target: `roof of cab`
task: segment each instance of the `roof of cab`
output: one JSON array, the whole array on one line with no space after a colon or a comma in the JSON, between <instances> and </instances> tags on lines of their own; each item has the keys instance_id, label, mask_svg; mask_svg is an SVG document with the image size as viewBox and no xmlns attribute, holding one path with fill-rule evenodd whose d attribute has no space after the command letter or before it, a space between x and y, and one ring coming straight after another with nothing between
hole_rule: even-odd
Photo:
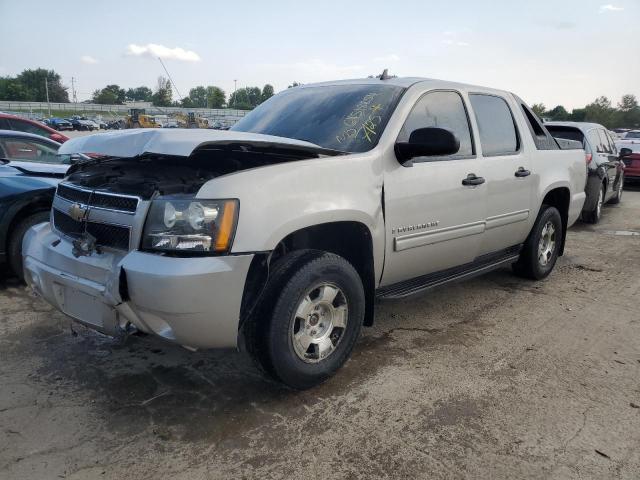
<instances>
[{"instance_id":1,"label":"roof of cab","mask_svg":"<svg viewBox=\"0 0 640 480\"><path fill-rule=\"evenodd\" d=\"M392 85L404 88L408 88L418 84L426 88L434 89L441 88L452 88L470 91L476 90L486 92L493 92L502 94L509 93L508 91L493 88L444 80L419 77L390 77L384 80L377 77L352 79L335 81L331 81L301 85L294 88L307 88L311 87L352 84L355 85L381 85L383 84Z\"/></svg>"}]
</instances>

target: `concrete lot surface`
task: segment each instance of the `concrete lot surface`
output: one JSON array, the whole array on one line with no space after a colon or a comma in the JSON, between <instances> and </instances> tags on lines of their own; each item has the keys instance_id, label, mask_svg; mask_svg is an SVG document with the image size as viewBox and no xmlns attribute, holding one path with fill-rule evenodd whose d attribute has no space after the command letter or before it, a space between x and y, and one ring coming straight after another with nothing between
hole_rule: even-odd
<instances>
[{"instance_id":1,"label":"concrete lot surface","mask_svg":"<svg viewBox=\"0 0 640 480\"><path fill-rule=\"evenodd\" d=\"M10 279L0 285L0 479L161 479L298 478L343 479L369 478L480 479L639 479L640 470L640 236L627 233L640 231L640 188L628 188L620 205L605 208L603 222L596 226L579 224L569 233L567 251L550 278L540 284L519 279L506 270L404 300L380 303L375 327L365 329L352 358L337 376L318 388L303 393L287 391L262 378L245 355L234 352L190 352L145 336L116 341L74 325Z\"/></svg>"}]
</instances>

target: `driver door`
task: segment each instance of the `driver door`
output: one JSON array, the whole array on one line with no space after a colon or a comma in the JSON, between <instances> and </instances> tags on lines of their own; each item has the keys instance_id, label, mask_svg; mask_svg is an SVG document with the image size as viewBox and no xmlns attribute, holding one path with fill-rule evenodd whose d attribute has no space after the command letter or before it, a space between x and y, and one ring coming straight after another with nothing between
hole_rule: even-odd
<instances>
[{"instance_id":1,"label":"driver door","mask_svg":"<svg viewBox=\"0 0 640 480\"><path fill-rule=\"evenodd\" d=\"M413 159L413 166L403 166L395 159L389 161L384 181L385 203L386 255L381 287L412 278L472 262L478 254L483 238L487 208L487 192L480 160L476 158L467 109L462 96L457 90L427 92L418 100L407 118L397 141L406 141L413 130L428 127L440 127L452 131L460 141L460 148L457 154L440 157L421 157ZM466 179L475 177L479 179L475 184L462 184Z\"/></svg>"}]
</instances>

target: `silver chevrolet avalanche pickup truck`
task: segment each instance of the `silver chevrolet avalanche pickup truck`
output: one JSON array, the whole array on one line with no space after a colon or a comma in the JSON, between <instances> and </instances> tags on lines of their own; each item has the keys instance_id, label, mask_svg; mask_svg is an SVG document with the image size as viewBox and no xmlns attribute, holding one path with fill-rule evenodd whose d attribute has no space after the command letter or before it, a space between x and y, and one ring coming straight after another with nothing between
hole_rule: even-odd
<instances>
[{"instance_id":1,"label":"silver chevrolet avalanche pickup truck","mask_svg":"<svg viewBox=\"0 0 640 480\"><path fill-rule=\"evenodd\" d=\"M49 224L36 225L27 233L23 246L25 278L32 289L65 314L90 327L110 335L136 331L150 333L192 349L245 346L267 373L293 388L304 389L326 380L349 358L362 326L373 324L375 298L399 298L511 264L516 274L533 279L545 279L564 250L566 230L579 217L585 198L585 151L557 143L521 98L504 91L437 80L383 77L308 85L288 89L259 106L228 131L143 129L94 135L67 141L60 153L91 153L94 159L74 165L56 191Z\"/></svg>"}]
</instances>

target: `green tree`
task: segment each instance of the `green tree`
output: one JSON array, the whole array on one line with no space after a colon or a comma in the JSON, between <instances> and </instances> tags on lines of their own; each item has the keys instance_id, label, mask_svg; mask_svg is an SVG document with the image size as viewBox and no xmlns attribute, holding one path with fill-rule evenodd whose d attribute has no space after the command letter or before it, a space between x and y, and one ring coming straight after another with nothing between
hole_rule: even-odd
<instances>
[{"instance_id":1,"label":"green tree","mask_svg":"<svg viewBox=\"0 0 640 480\"><path fill-rule=\"evenodd\" d=\"M264 85L264 86L262 90L261 97L261 103L267 100L274 95L274 87L269 84Z\"/></svg>"},{"instance_id":2,"label":"green tree","mask_svg":"<svg viewBox=\"0 0 640 480\"><path fill-rule=\"evenodd\" d=\"M618 104L618 108L614 116L614 127L637 128L640 124L640 107L635 96L631 94L627 94L623 96Z\"/></svg>"},{"instance_id":3,"label":"green tree","mask_svg":"<svg viewBox=\"0 0 640 480\"><path fill-rule=\"evenodd\" d=\"M68 88L62 84L61 76L53 70L48 70L41 68L36 69L27 69L20 73L15 79L22 87L26 93L27 100L43 102L47 100L45 82L48 87L49 99L52 102L69 102Z\"/></svg>"},{"instance_id":4,"label":"green tree","mask_svg":"<svg viewBox=\"0 0 640 480\"><path fill-rule=\"evenodd\" d=\"M2 100L25 101L29 100L28 95L26 88L19 82L15 78L9 77L0 77L0 99Z\"/></svg>"},{"instance_id":5,"label":"green tree","mask_svg":"<svg viewBox=\"0 0 640 480\"><path fill-rule=\"evenodd\" d=\"M287 88L292 88L302 85L302 84L296 81L294 81L290 86L289 84Z\"/></svg>"},{"instance_id":6,"label":"green tree","mask_svg":"<svg viewBox=\"0 0 640 480\"><path fill-rule=\"evenodd\" d=\"M222 108L226 101L226 95L224 91L220 88L216 86L207 86L207 100L208 108Z\"/></svg>"},{"instance_id":7,"label":"green tree","mask_svg":"<svg viewBox=\"0 0 640 480\"><path fill-rule=\"evenodd\" d=\"M558 105L548 112L547 111L547 115L551 117L554 121L561 121L568 120L568 119L570 115L567 111L562 105Z\"/></svg>"},{"instance_id":8,"label":"green tree","mask_svg":"<svg viewBox=\"0 0 640 480\"><path fill-rule=\"evenodd\" d=\"M585 120L589 122L599 123L608 128L612 128L611 125L612 123L614 110L611 105L611 101L605 96L600 96L596 100L585 107Z\"/></svg>"},{"instance_id":9,"label":"green tree","mask_svg":"<svg viewBox=\"0 0 640 480\"><path fill-rule=\"evenodd\" d=\"M546 106L542 103L538 103L533 105L532 105L531 109L537 116L541 118L545 115L546 111Z\"/></svg>"},{"instance_id":10,"label":"green tree","mask_svg":"<svg viewBox=\"0 0 640 480\"><path fill-rule=\"evenodd\" d=\"M126 91L117 85L113 84L109 85L100 90L93 91L92 101L93 103L104 104L123 104L126 98Z\"/></svg>"},{"instance_id":11,"label":"green tree","mask_svg":"<svg viewBox=\"0 0 640 480\"><path fill-rule=\"evenodd\" d=\"M197 108L197 104L196 106L193 101L190 97L185 97L179 102L174 102L175 106L180 106L184 108Z\"/></svg>"},{"instance_id":12,"label":"green tree","mask_svg":"<svg viewBox=\"0 0 640 480\"><path fill-rule=\"evenodd\" d=\"M246 87L237 90L231 94L229 101L229 107L233 108L249 110L254 108L261 103L261 98L262 92L259 87Z\"/></svg>"},{"instance_id":13,"label":"green tree","mask_svg":"<svg viewBox=\"0 0 640 480\"><path fill-rule=\"evenodd\" d=\"M117 94L109 90L103 89L97 89L93 92L91 101L92 103L101 104L112 105L117 103Z\"/></svg>"},{"instance_id":14,"label":"green tree","mask_svg":"<svg viewBox=\"0 0 640 480\"><path fill-rule=\"evenodd\" d=\"M141 101L148 102L152 101L152 97L153 93L151 89L145 86L142 86L134 88L129 88L126 93L125 98L129 101Z\"/></svg>"},{"instance_id":15,"label":"green tree","mask_svg":"<svg viewBox=\"0 0 640 480\"><path fill-rule=\"evenodd\" d=\"M198 86L193 88L189 91L189 96L190 102L193 107L202 108L207 108L207 89L203 86Z\"/></svg>"},{"instance_id":16,"label":"green tree","mask_svg":"<svg viewBox=\"0 0 640 480\"><path fill-rule=\"evenodd\" d=\"M579 122L584 122L586 117L586 109L584 108L576 108L578 109L573 109L569 117L569 120Z\"/></svg>"},{"instance_id":17,"label":"green tree","mask_svg":"<svg viewBox=\"0 0 640 480\"><path fill-rule=\"evenodd\" d=\"M172 106L172 89L170 81L166 78L161 76L158 79L156 89L152 96L152 101L155 106Z\"/></svg>"}]
</instances>

